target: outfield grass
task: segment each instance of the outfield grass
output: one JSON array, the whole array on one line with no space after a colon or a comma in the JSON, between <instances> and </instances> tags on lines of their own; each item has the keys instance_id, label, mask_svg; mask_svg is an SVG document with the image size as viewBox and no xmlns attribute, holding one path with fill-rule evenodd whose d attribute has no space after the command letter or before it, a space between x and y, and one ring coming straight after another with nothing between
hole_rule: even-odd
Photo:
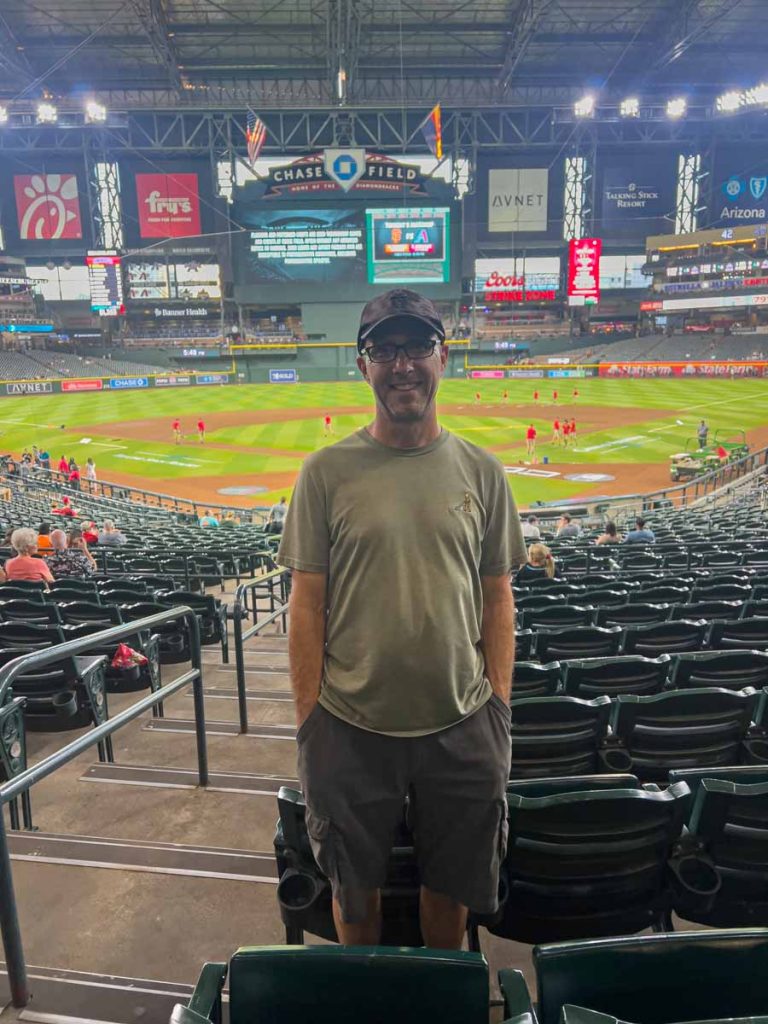
<instances>
[{"instance_id":1,"label":"outfield grass","mask_svg":"<svg viewBox=\"0 0 768 1024\"><path fill-rule=\"evenodd\" d=\"M363 382L320 384L222 386L128 392L5 398L0 405L0 449L17 454L32 442L47 448L56 462L61 454L74 455L82 465L89 454L95 458L100 478L109 480L110 472L135 475L137 485L172 493L174 479L221 477L217 486L233 486L241 475L296 474L305 455L340 438L370 422L371 392ZM556 407L545 403L533 415L539 433L538 458L587 466L610 463L663 464L694 435L697 422L704 416L713 431L755 430L768 425L768 386L761 380L586 380L556 382L561 398L559 413L573 412L580 424L577 445L566 453L548 443ZM493 448L504 464L519 465L525 454L524 440L534 389L548 396L555 382L446 380L439 391L444 426L480 446ZM520 503L565 497L586 491L583 483L514 476L512 485ZM216 426L216 414L257 413L264 422ZM169 423L178 415L190 436L187 444L174 446ZM120 424L148 420L146 440L125 436ZM193 426L199 416L209 420L208 446L197 445ZM591 408L600 412L601 429L582 429ZM322 417L328 411L334 418L334 437L324 437ZM268 412L296 409L298 416L269 422ZM623 409L647 410L647 419L633 414L632 423L623 423ZM281 487L242 504L270 502ZM575 406L569 399L575 383L580 394ZM509 394L508 408L500 405L505 389ZM339 409L357 407L362 411L335 413ZM476 389L482 394L479 406L473 402ZM300 410L314 410L308 418Z\"/></svg>"}]
</instances>

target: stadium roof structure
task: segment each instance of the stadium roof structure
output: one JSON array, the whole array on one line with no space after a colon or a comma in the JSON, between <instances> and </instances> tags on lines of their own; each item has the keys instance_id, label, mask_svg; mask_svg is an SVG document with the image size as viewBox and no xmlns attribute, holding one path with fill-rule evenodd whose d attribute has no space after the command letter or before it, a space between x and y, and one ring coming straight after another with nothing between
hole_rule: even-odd
<instances>
[{"instance_id":1,"label":"stadium roof structure","mask_svg":"<svg viewBox=\"0 0 768 1024\"><path fill-rule=\"evenodd\" d=\"M674 90L686 90L690 101L709 103L723 89L749 87L765 75L768 4L765 0L99 0L2 0L0 7L0 100L37 102L46 91L55 99L92 95L114 109L221 109L251 106L258 110L412 107L441 100L443 104L484 109L507 105L569 105L587 89L617 102L626 91L660 100Z\"/></svg>"}]
</instances>

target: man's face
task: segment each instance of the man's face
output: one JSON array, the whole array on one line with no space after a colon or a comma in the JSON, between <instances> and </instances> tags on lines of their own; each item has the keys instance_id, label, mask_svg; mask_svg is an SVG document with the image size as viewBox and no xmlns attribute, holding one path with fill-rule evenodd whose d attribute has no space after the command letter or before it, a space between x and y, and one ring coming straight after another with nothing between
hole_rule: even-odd
<instances>
[{"instance_id":1,"label":"man's face","mask_svg":"<svg viewBox=\"0 0 768 1024\"><path fill-rule=\"evenodd\" d=\"M409 358L402 349L397 350L397 358L388 362L376 362L363 355L358 357L357 364L362 374L373 390L378 407L392 423L412 423L423 419L432 408L447 359L447 347L438 342L432 353L424 358ZM398 317L387 321L365 341L365 351L380 349L384 346L428 343L434 336L427 325L410 317Z\"/></svg>"}]
</instances>

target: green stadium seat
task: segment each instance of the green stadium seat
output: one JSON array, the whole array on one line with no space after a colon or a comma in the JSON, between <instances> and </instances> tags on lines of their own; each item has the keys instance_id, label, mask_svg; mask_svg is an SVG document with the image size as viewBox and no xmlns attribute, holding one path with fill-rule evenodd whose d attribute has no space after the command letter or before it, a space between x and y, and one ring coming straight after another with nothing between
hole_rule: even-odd
<instances>
[{"instance_id":1,"label":"green stadium seat","mask_svg":"<svg viewBox=\"0 0 768 1024\"><path fill-rule=\"evenodd\" d=\"M560 1024L627 1024L612 1015L599 1013L582 1007L566 1004L563 1008L561 1013ZM768 1024L768 1016L753 1016L746 1018L737 1018L725 1017L712 1020L695 1022L692 1024Z\"/></svg>"},{"instance_id":2,"label":"green stadium seat","mask_svg":"<svg viewBox=\"0 0 768 1024\"><path fill-rule=\"evenodd\" d=\"M563 662L563 689L567 695L588 700L603 694L612 697L622 694L648 695L661 692L665 685L670 671L671 661L667 654L654 659L633 655L605 658L595 658Z\"/></svg>"},{"instance_id":3,"label":"green stadium seat","mask_svg":"<svg viewBox=\"0 0 768 1024\"><path fill-rule=\"evenodd\" d=\"M534 697L552 696L556 694L561 685L562 669L559 662L553 662L542 664L535 662L516 662L513 669L512 699L516 700L525 698Z\"/></svg>"},{"instance_id":4,"label":"green stadium seat","mask_svg":"<svg viewBox=\"0 0 768 1024\"><path fill-rule=\"evenodd\" d=\"M627 627L623 639L622 651L626 654L636 654L652 658L667 654L700 650L706 646L706 638L709 627L705 620L680 619L675 621Z\"/></svg>"},{"instance_id":5,"label":"green stadium seat","mask_svg":"<svg viewBox=\"0 0 768 1024\"><path fill-rule=\"evenodd\" d=\"M545 608L528 608L521 611L519 617L520 625L525 628L545 628L553 626L569 626L592 625L596 609L590 606L565 605L559 600L554 606Z\"/></svg>"},{"instance_id":6,"label":"green stadium seat","mask_svg":"<svg viewBox=\"0 0 768 1024\"><path fill-rule=\"evenodd\" d=\"M539 660L563 660L572 658L601 657L618 654L622 638L622 630L618 627L607 628L591 626L542 630L537 633L535 640L535 652Z\"/></svg>"},{"instance_id":7,"label":"green stadium seat","mask_svg":"<svg viewBox=\"0 0 768 1024\"><path fill-rule=\"evenodd\" d=\"M755 650L768 651L768 617L755 617L748 617L735 622L713 622L710 629L708 640L709 645L712 649L735 650Z\"/></svg>"},{"instance_id":8,"label":"green stadium seat","mask_svg":"<svg viewBox=\"0 0 768 1024\"><path fill-rule=\"evenodd\" d=\"M58 607L53 604L41 602L30 596L29 598L21 599L0 600L0 621L17 620L28 623L40 623L59 624L61 619Z\"/></svg>"},{"instance_id":9,"label":"green stadium seat","mask_svg":"<svg viewBox=\"0 0 768 1024\"><path fill-rule=\"evenodd\" d=\"M635 603L627 603L617 607L605 606L598 609L595 625L611 627L616 626L623 627L633 625L653 624L667 621L674 607L667 604Z\"/></svg>"},{"instance_id":10,"label":"green stadium seat","mask_svg":"<svg viewBox=\"0 0 768 1024\"><path fill-rule=\"evenodd\" d=\"M229 1024L305 1024L310 1020L318 1024L393 1024L423 1024L427 1021L488 1024L489 985L488 967L484 957L476 952L378 947L296 946L269 947L245 947L236 951L229 964ZM170 1024L210 1024L222 1020L222 989L228 972L225 964L206 964L188 1007L176 1006Z\"/></svg>"},{"instance_id":11,"label":"green stadium seat","mask_svg":"<svg viewBox=\"0 0 768 1024\"><path fill-rule=\"evenodd\" d=\"M512 754L510 778L540 778L590 774L597 771L599 748L605 739L611 707L609 697L600 696L588 701L568 696L554 696L512 700Z\"/></svg>"},{"instance_id":12,"label":"green stadium seat","mask_svg":"<svg viewBox=\"0 0 768 1024\"><path fill-rule=\"evenodd\" d=\"M671 620L678 620L686 619L693 620L705 619L709 621L716 620L735 620L741 617L744 604L740 601L705 600L681 605L672 606Z\"/></svg>"},{"instance_id":13,"label":"green stadium seat","mask_svg":"<svg viewBox=\"0 0 768 1024\"><path fill-rule=\"evenodd\" d=\"M711 651L676 655L673 660L670 683L674 688L683 688L712 686L726 689L739 690L749 687L759 689L768 685L768 651Z\"/></svg>"},{"instance_id":14,"label":"green stadium seat","mask_svg":"<svg viewBox=\"0 0 768 1024\"><path fill-rule=\"evenodd\" d=\"M158 595L157 602L169 608L183 605L187 606L196 612L200 626L200 638L202 646L220 644L222 652L222 659L225 664L229 662L229 646L227 626L227 607L211 595L205 595L189 591L178 590Z\"/></svg>"},{"instance_id":15,"label":"green stadium seat","mask_svg":"<svg viewBox=\"0 0 768 1024\"><path fill-rule=\"evenodd\" d=\"M712 930L558 943L535 948L533 954L538 1002L535 1011L521 972L500 970L499 980L504 998L504 1017L519 1024L526 1021L542 1024L559 1024L564 1005L575 1005L624 1020L653 1024L757 1017L767 1012L764 980L768 975L768 929Z\"/></svg>"},{"instance_id":16,"label":"green stadium seat","mask_svg":"<svg viewBox=\"0 0 768 1024\"><path fill-rule=\"evenodd\" d=\"M0 784L9 781L27 769L26 749L26 735L23 716L23 706L26 700L22 697L10 697L0 708ZM29 789L21 797L24 825L28 829L32 828L31 808ZM20 798L15 798L9 802L9 815L11 828L18 830L20 826L18 806Z\"/></svg>"}]
</instances>

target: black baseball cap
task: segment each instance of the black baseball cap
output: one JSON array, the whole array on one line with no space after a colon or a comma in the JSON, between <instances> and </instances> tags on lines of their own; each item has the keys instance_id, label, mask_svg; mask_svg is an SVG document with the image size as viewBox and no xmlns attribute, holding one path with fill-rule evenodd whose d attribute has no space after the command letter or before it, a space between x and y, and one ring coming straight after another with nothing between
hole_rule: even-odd
<instances>
[{"instance_id":1,"label":"black baseball cap","mask_svg":"<svg viewBox=\"0 0 768 1024\"><path fill-rule=\"evenodd\" d=\"M438 336L441 342L445 340L445 330L439 315L433 303L428 299L414 291L402 288L389 291L369 301L363 309L357 339L358 350L362 352L364 342L375 329L388 320L401 317L410 317L423 323Z\"/></svg>"}]
</instances>

